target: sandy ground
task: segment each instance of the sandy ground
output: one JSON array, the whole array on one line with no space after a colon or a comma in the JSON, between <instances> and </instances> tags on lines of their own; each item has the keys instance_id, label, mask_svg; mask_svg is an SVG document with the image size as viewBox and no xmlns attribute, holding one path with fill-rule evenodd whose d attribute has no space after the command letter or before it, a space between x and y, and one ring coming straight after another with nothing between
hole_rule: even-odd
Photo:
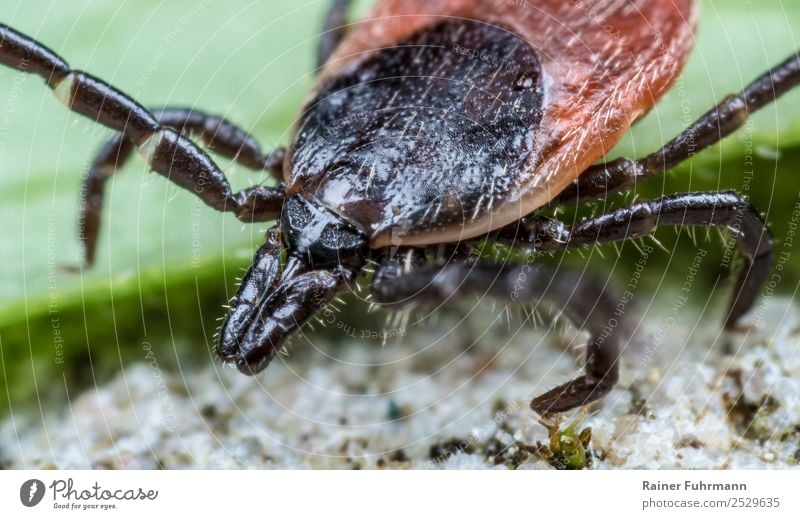
<instances>
[{"instance_id":1,"label":"sandy ground","mask_svg":"<svg viewBox=\"0 0 800 519\"><path fill-rule=\"evenodd\" d=\"M290 356L280 358L259 378L245 378L229 368L210 362L200 372L167 373L159 368L157 347L149 354L148 363L132 365L107 385L78 394L65 407L27 414L17 412L0 424L1 463L13 468L402 468L551 468L546 452L532 447L538 442L548 444L548 433L528 406L531 397L579 373L582 337L567 328L534 327L518 318L507 319L504 310L481 304L433 321L410 322L407 335L387 341L359 336L364 330L335 319L325 334L310 333L294 342ZM589 454L593 468L791 468L800 460L800 311L786 300L765 300L757 310L761 325L746 335L724 338L712 318L689 308L653 311L644 320L639 343L630 345L624 357L621 383L601 404L569 416L592 430ZM342 346L341 334L357 335ZM707 331L690 333L699 321Z\"/></svg>"}]
</instances>

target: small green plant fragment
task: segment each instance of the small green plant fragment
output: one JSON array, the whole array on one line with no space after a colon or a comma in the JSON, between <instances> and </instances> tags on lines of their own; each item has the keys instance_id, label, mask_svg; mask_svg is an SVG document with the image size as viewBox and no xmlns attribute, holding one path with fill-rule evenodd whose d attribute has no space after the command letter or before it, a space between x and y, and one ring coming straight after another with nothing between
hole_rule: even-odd
<instances>
[{"instance_id":1,"label":"small green plant fragment","mask_svg":"<svg viewBox=\"0 0 800 519\"><path fill-rule=\"evenodd\" d=\"M590 448L592 432L590 428L580 428L583 419L578 418L562 430L560 426L560 420L548 421L541 419L540 423L547 428L549 436L549 445L538 442L534 445L517 444L519 451L527 454L536 456L546 461L557 470L580 470L591 467L593 463L593 456Z\"/></svg>"},{"instance_id":2,"label":"small green plant fragment","mask_svg":"<svg viewBox=\"0 0 800 519\"><path fill-rule=\"evenodd\" d=\"M733 395L729 393L723 394L723 403L726 407L728 420L745 438L764 442L776 436L776 432L768 419L781 405L772 395L762 395L760 402L753 402L746 399L744 393L744 373L737 369L728 371L727 376L733 379L738 388L738 394Z\"/></svg>"}]
</instances>

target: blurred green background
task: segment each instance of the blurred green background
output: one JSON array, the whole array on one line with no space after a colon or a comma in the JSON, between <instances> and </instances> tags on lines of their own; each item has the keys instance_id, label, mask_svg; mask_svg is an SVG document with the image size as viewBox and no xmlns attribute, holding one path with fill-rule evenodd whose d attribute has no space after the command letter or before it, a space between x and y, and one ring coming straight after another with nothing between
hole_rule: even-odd
<instances>
[{"instance_id":1,"label":"blurred green background","mask_svg":"<svg viewBox=\"0 0 800 519\"><path fill-rule=\"evenodd\" d=\"M100 380L132 362L145 361L144 341L157 345L160 365L176 367L179 362L214 363L211 337L238 275L261 242L266 225L243 226L230 216L217 214L157 176L150 175L137 157L110 182L96 268L77 274L66 274L60 267L79 264L76 222L80 179L98 146L110 133L62 108L38 79L0 68L0 360L4 397L0 398L1 413L35 402L36 395L60 395ZM0 20L46 43L76 67L102 77L149 106L190 106L225 115L258 137L265 150L286 143L290 127L313 78L314 50L327 0L201 0L71 1L5 0ZM800 3L788 0L750 2L702 1L699 40L685 74L664 101L628 135L614 155L640 156L655 149L729 93L735 91L800 47ZM639 187L641 197L690 190L739 189L765 213L779 242L788 235L793 208L800 200L800 91L755 115L746 129L666 176ZM650 259L644 288L654 290L684 276L699 246L710 251L700 282L711 288L723 273L721 241L700 246L668 229L656 235L667 250ZM624 279L638 256L636 248L624 246L621 255L585 253L600 272ZM793 294L800 279L800 257L790 256L778 290ZM236 188L265 179L220 160ZM362 11L372 2L360 1L357 11ZM585 262L572 254L567 261Z\"/></svg>"}]
</instances>

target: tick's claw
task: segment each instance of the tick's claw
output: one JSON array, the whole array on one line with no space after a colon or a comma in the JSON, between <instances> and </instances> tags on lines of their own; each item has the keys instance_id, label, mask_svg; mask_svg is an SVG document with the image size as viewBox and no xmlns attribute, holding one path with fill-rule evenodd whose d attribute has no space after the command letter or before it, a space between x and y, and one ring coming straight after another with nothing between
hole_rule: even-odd
<instances>
[{"instance_id":1,"label":"tick's claw","mask_svg":"<svg viewBox=\"0 0 800 519\"><path fill-rule=\"evenodd\" d=\"M614 382L604 384L603 380L590 382L584 375L572 381L557 387L532 400L530 408L541 416L543 420L548 420L555 413L562 413L593 402L605 396L613 388Z\"/></svg>"}]
</instances>

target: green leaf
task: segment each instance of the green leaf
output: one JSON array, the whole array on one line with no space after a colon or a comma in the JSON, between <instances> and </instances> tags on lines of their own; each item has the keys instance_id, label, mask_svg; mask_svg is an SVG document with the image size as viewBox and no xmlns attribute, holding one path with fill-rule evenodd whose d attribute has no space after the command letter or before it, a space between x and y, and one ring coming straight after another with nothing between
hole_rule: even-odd
<instances>
[{"instance_id":1,"label":"green leaf","mask_svg":"<svg viewBox=\"0 0 800 519\"><path fill-rule=\"evenodd\" d=\"M39 79L0 68L0 240L3 252L0 267L0 343L6 380L24 386L33 378L82 376L56 362L59 343L71 360L123 362L123 351L134 351L131 361L145 359L138 345L159 334L172 338L178 361L183 341L206 362L216 318L235 284L234 277L262 241L266 225L243 226L230 215L218 215L158 176L150 174L137 157L109 183L96 268L74 275L59 268L81 262L75 226L81 177L99 144L111 134L61 107ZM286 142L296 113L312 82L316 38L327 1L173 0L141 0L136 2L13 0L5 2L2 21L42 41L78 68L100 76L150 106L191 106L227 116L258 137L266 151ZM800 4L796 2L737 2L710 0L702 2L699 43L680 83L650 115L637 126L614 153L638 156L653 150L726 95L738 89L795 50L800 39ZM747 131L696 157L691 187L728 185L721 164L736 167L750 152L768 158L779 150L800 144L799 91L757 114ZM237 188L265 181L265 175L256 175L220 160ZM18 362L30 365L17 373ZM359 12L370 2L359 2Z\"/></svg>"}]
</instances>

